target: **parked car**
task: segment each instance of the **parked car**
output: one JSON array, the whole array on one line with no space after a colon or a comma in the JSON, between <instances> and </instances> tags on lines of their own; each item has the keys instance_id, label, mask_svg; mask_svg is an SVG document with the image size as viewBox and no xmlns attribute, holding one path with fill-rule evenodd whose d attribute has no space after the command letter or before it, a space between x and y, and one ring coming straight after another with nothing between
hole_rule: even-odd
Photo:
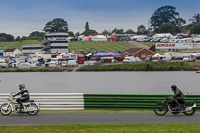
<instances>
[{"instance_id":1,"label":"parked car","mask_svg":"<svg viewBox=\"0 0 200 133\"><path fill-rule=\"evenodd\" d=\"M69 60L67 66L78 66L78 63L76 63L76 60Z\"/></svg>"},{"instance_id":2,"label":"parked car","mask_svg":"<svg viewBox=\"0 0 200 133\"><path fill-rule=\"evenodd\" d=\"M145 62L152 62L152 55L148 55L145 60Z\"/></svg>"},{"instance_id":3,"label":"parked car","mask_svg":"<svg viewBox=\"0 0 200 133\"><path fill-rule=\"evenodd\" d=\"M95 63L93 64L95 65L103 65L104 64L104 60L99 60Z\"/></svg>"},{"instance_id":4,"label":"parked car","mask_svg":"<svg viewBox=\"0 0 200 133\"><path fill-rule=\"evenodd\" d=\"M123 63L128 63L141 62L142 60L137 57L131 56L127 57L125 57L123 61Z\"/></svg>"},{"instance_id":5,"label":"parked car","mask_svg":"<svg viewBox=\"0 0 200 133\"><path fill-rule=\"evenodd\" d=\"M196 59L196 57L192 55L188 56L184 56L183 58L183 61L187 61L185 62L191 61L195 61Z\"/></svg>"},{"instance_id":6,"label":"parked car","mask_svg":"<svg viewBox=\"0 0 200 133\"><path fill-rule=\"evenodd\" d=\"M3 68L7 68L7 63L0 63L0 67Z\"/></svg>"},{"instance_id":7,"label":"parked car","mask_svg":"<svg viewBox=\"0 0 200 133\"><path fill-rule=\"evenodd\" d=\"M85 60L84 65L88 66L95 65L97 62L97 60L89 60L91 61L86 61Z\"/></svg>"},{"instance_id":8,"label":"parked car","mask_svg":"<svg viewBox=\"0 0 200 133\"><path fill-rule=\"evenodd\" d=\"M174 59L177 60L183 60L183 56L178 56Z\"/></svg>"},{"instance_id":9,"label":"parked car","mask_svg":"<svg viewBox=\"0 0 200 133\"><path fill-rule=\"evenodd\" d=\"M61 67L62 66L64 67L68 65L68 61L62 61L61 63Z\"/></svg>"}]
</instances>

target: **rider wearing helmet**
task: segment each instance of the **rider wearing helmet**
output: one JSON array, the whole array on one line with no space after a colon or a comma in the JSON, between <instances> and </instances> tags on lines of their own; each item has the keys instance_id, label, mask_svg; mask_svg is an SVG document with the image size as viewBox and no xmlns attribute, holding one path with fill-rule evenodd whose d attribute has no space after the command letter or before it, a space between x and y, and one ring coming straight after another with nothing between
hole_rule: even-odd
<instances>
[{"instance_id":1,"label":"rider wearing helmet","mask_svg":"<svg viewBox=\"0 0 200 133\"><path fill-rule=\"evenodd\" d=\"M18 95L22 95L21 96L20 98L17 98L17 101L20 105L19 109L21 109L19 110L23 109L23 107L22 102L26 102L24 101L29 100L29 93L27 89L25 88L25 84L21 83L20 85L19 83L19 88L20 92L16 93L18 94L13 95L14 97Z\"/></svg>"},{"instance_id":2,"label":"rider wearing helmet","mask_svg":"<svg viewBox=\"0 0 200 133\"><path fill-rule=\"evenodd\" d=\"M174 93L173 100L178 106L178 109L181 110L181 107L180 102L184 102L185 97L181 90L177 88L177 86L176 85L172 85L171 88L171 89Z\"/></svg>"}]
</instances>

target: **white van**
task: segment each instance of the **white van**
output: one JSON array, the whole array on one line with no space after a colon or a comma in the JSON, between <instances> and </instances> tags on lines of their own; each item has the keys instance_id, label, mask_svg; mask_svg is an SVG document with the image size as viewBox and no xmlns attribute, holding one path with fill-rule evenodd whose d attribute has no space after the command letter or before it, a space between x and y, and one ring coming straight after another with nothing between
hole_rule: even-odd
<instances>
[{"instance_id":1,"label":"white van","mask_svg":"<svg viewBox=\"0 0 200 133\"><path fill-rule=\"evenodd\" d=\"M76 63L76 60L68 60L68 62L67 66L78 66L78 63Z\"/></svg>"},{"instance_id":2,"label":"white van","mask_svg":"<svg viewBox=\"0 0 200 133\"><path fill-rule=\"evenodd\" d=\"M125 57L123 61L123 63L128 63L141 62L141 58L140 60L137 56L136 58L132 56L128 56L130 57Z\"/></svg>"}]
</instances>

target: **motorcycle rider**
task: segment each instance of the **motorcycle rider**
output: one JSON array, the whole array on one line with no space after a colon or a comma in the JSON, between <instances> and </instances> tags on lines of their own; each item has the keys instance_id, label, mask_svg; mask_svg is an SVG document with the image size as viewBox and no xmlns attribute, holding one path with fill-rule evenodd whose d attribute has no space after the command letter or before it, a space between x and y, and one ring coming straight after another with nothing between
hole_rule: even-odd
<instances>
[{"instance_id":1,"label":"motorcycle rider","mask_svg":"<svg viewBox=\"0 0 200 133\"><path fill-rule=\"evenodd\" d=\"M180 102L184 102L185 98L185 97L181 90L179 89L178 89L176 85L172 85L171 88L171 89L174 93L173 100L177 105L178 106L178 110L182 110L180 103Z\"/></svg>"},{"instance_id":2,"label":"motorcycle rider","mask_svg":"<svg viewBox=\"0 0 200 133\"><path fill-rule=\"evenodd\" d=\"M12 96L14 97L18 95L22 95L21 96L20 98L17 98L17 101L20 105L19 109L22 110L23 108L22 102L24 102L28 100L29 100L29 93L27 89L25 88L25 84L21 83L20 85L19 83L19 90L21 91L16 94Z\"/></svg>"}]
</instances>

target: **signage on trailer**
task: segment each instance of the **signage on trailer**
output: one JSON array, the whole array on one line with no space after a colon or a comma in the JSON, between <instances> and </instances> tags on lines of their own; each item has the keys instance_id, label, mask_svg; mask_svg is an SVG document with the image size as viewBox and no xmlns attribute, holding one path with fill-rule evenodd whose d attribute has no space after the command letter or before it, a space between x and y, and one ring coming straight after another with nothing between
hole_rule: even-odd
<instances>
[{"instance_id":1,"label":"signage on trailer","mask_svg":"<svg viewBox=\"0 0 200 133\"><path fill-rule=\"evenodd\" d=\"M158 49L200 49L200 43L156 43L155 48Z\"/></svg>"}]
</instances>

